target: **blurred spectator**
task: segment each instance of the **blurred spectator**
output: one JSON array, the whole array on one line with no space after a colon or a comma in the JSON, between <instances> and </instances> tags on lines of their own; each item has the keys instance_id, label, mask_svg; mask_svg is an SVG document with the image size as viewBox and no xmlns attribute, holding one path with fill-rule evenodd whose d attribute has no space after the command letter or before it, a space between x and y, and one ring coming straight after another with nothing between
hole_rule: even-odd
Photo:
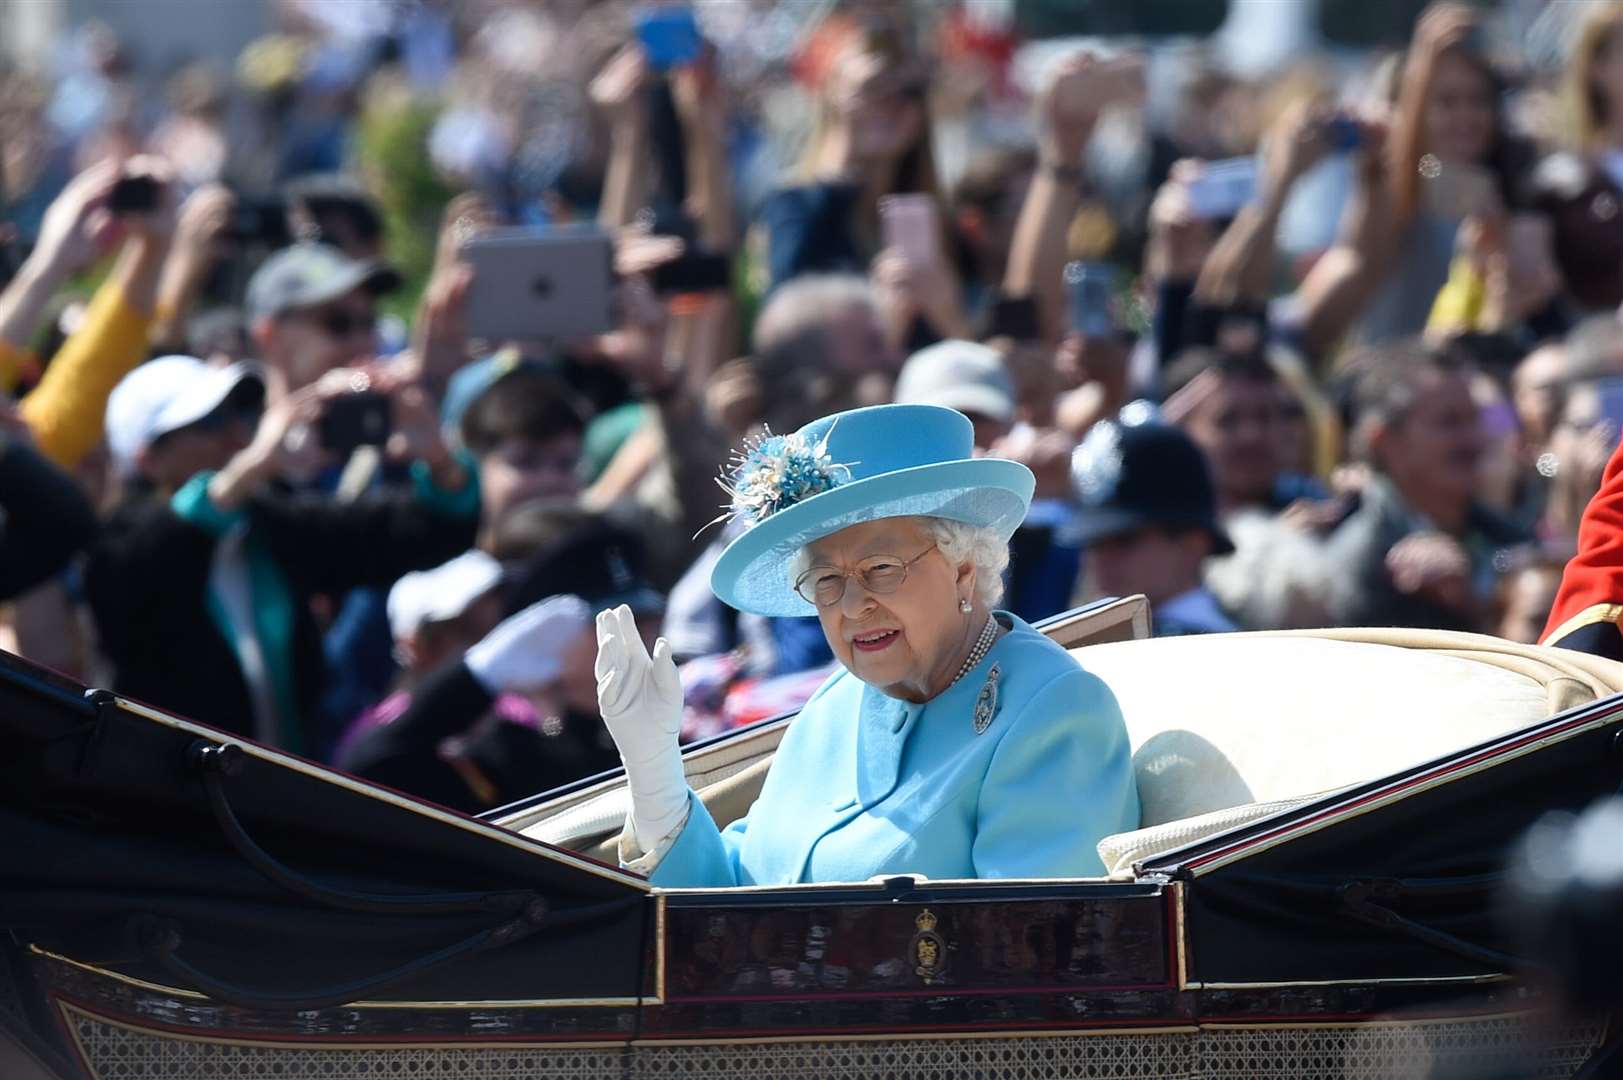
<instances>
[{"instance_id":1,"label":"blurred spectator","mask_svg":"<svg viewBox=\"0 0 1623 1080\"><path fill-rule=\"evenodd\" d=\"M399 276L380 262L354 259L326 244L302 243L275 253L256 271L247 288L246 305L251 335L264 365L268 401L273 404L314 383L331 370L371 361L376 347L376 296L398 285Z\"/></svg>"},{"instance_id":2,"label":"blurred spectator","mask_svg":"<svg viewBox=\"0 0 1623 1080\"><path fill-rule=\"evenodd\" d=\"M285 185L289 233L299 241L325 244L336 248L351 260L374 262L383 259L383 220L375 199L354 179L341 175L318 174L299 178Z\"/></svg>"},{"instance_id":3,"label":"blurred spectator","mask_svg":"<svg viewBox=\"0 0 1623 1080\"><path fill-rule=\"evenodd\" d=\"M225 179L230 147L226 124L227 98L221 80L204 64L192 64L178 70L168 81L166 93L170 114L151 135L147 145L152 152L175 164L179 181L189 189Z\"/></svg>"},{"instance_id":4,"label":"blurred spectator","mask_svg":"<svg viewBox=\"0 0 1623 1080\"><path fill-rule=\"evenodd\" d=\"M1210 463L1221 516L1242 509L1282 510L1294 494L1281 491L1283 441L1279 432L1281 405L1280 383L1272 367L1258 356L1236 357L1209 350L1187 351L1169 368L1163 380L1162 418L1187 432Z\"/></svg>"},{"instance_id":5,"label":"blurred spectator","mask_svg":"<svg viewBox=\"0 0 1623 1080\"><path fill-rule=\"evenodd\" d=\"M754 377L753 409L727 425L741 431L758 422L778 432L792 431L816 417L846 408L889 401L899 361L882 328L873 290L864 279L854 276L812 276L799 278L775 292L755 323L753 348L748 363ZM741 393L733 398L736 410L742 407Z\"/></svg>"},{"instance_id":6,"label":"blurred spectator","mask_svg":"<svg viewBox=\"0 0 1623 1080\"><path fill-rule=\"evenodd\" d=\"M1582 512L1599 490L1605 467L1623 432L1623 384L1615 377L1601 380L1583 380L1565 383L1557 395L1557 419L1536 461L1537 474L1546 481L1546 499L1537 525L1541 537L1551 544L1569 547L1575 544Z\"/></svg>"},{"instance_id":7,"label":"blurred spectator","mask_svg":"<svg viewBox=\"0 0 1623 1080\"><path fill-rule=\"evenodd\" d=\"M478 484L439 440L437 422L420 393L408 384L393 388L397 454L412 463L414 491L341 503L315 494L294 495L280 477L322 456L313 436L325 408L356 389L355 379L343 372L272 402L258 372L245 367L209 369L200 360L176 356L148 363L122 381L107 405L109 437L126 492L90 559L85 587L118 692L297 752L319 744L315 706L322 688L322 652L310 599L366 585L388 586L406 572L442 562L472 544L478 515Z\"/></svg>"},{"instance_id":8,"label":"blurred spectator","mask_svg":"<svg viewBox=\"0 0 1623 1080\"><path fill-rule=\"evenodd\" d=\"M966 292L966 310L972 313L985 312L1004 279L1018 216L1039 163L1036 150L1029 147L1003 147L984 152L973 159L952 189L951 207L956 254L955 265Z\"/></svg>"},{"instance_id":9,"label":"blurred spectator","mask_svg":"<svg viewBox=\"0 0 1623 1080\"><path fill-rule=\"evenodd\" d=\"M1468 218L1499 218L1517 207L1526 153L1508 134L1502 113L1501 82L1482 49L1477 16L1463 4L1441 3L1426 9L1404 62L1389 125L1364 127L1356 172L1356 190L1343 219L1343 238L1317 262L1302 285L1304 335L1312 351L1323 353L1350 328L1360 343L1386 342L1418 333L1425 327L1434 299L1446 280L1460 222Z\"/></svg>"},{"instance_id":10,"label":"blurred spectator","mask_svg":"<svg viewBox=\"0 0 1623 1080\"><path fill-rule=\"evenodd\" d=\"M1528 535L1476 502L1476 482L1483 451L1482 424L1471 390L1471 371L1451 355L1411 345L1396 345L1370 354L1356 381L1352 439L1356 455L1372 470L1357 497L1357 506L1327 539L1332 564L1342 576L1332 585L1331 616L1340 625L1391 625L1461 629L1477 629L1493 591L1495 558L1501 550L1527 540Z\"/></svg>"},{"instance_id":11,"label":"blurred spectator","mask_svg":"<svg viewBox=\"0 0 1623 1080\"><path fill-rule=\"evenodd\" d=\"M927 74L916 58L905 55L894 37L876 33L864 39L853 38L831 66L819 94L816 127L802 166L805 182L775 191L762 207L761 220L767 232L767 256L773 286L805 273L862 272L880 248L880 199L899 192L930 195L939 211L944 205L938 185L927 107Z\"/></svg>"},{"instance_id":12,"label":"blurred spectator","mask_svg":"<svg viewBox=\"0 0 1623 1080\"><path fill-rule=\"evenodd\" d=\"M104 245L121 233L127 236L106 282L98 290L81 322L68 337L19 409L42 454L62 465L73 468L98 444L102 434L102 415L110 392L122 377L147 355L147 338L160 297L160 281L176 224L175 193L163 163L139 158L122 167L107 162L94 166L75 177L46 213L38 243L20 272L0 296L0 389L9 389L24 371L38 364L28 348L50 296L103 252ZM114 212L108 204L120 181L139 177L152 185L152 207ZM189 238L188 244L206 242L201 236Z\"/></svg>"},{"instance_id":13,"label":"blurred spectator","mask_svg":"<svg viewBox=\"0 0 1623 1080\"><path fill-rule=\"evenodd\" d=\"M1562 388L1571 375L1568 351L1561 341L1545 342L1527 354L1514 370L1510 382L1512 402L1525 445L1535 453L1551 435L1559 414Z\"/></svg>"},{"instance_id":14,"label":"blurred spectator","mask_svg":"<svg viewBox=\"0 0 1623 1080\"><path fill-rule=\"evenodd\" d=\"M1623 33L1623 10L1611 4L1587 4L1568 61L1561 95L1566 130L1560 133L1561 149L1540 162L1534 181L1537 203L1553 222L1553 251L1569 295L1579 308L1590 311L1615 309L1623 300L1623 193Z\"/></svg>"},{"instance_id":15,"label":"blurred spectator","mask_svg":"<svg viewBox=\"0 0 1623 1080\"><path fill-rule=\"evenodd\" d=\"M399 579L388 593L388 615L402 674L398 690L408 692L420 680L454 654L459 654L492 631L502 618L501 566L493 557L474 549L431 570L410 572Z\"/></svg>"},{"instance_id":16,"label":"blurred spectator","mask_svg":"<svg viewBox=\"0 0 1623 1080\"><path fill-rule=\"evenodd\" d=\"M487 809L616 766L620 759L597 714L593 659L596 641L589 615L622 604L630 605L649 644L657 636L663 600L642 578L641 549L634 534L616 528L598 516L574 514L555 504L538 533L553 533L552 542L525 557L506 591L509 600L526 606L493 630L443 659L409 694L392 697L366 718L338 755L339 767L451 807L472 811ZM485 582L489 574L457 570L468 578L463 595Z\"/></svg>"},{"instance_id":17,"label":"blurred spectator","mask_svg":"<svg viewBox=\"0 0 1623 1080\"><path fill-rule=\"evenodd\" d=\"M1502 613L1494 632L1507 640L1527 644L1538 644L1557 594L1566 560L1564 556L1543 555L1519 561L1504 577L1501 587L1500 606Z\"/></svg>"},{"instance_id":18,"label":"blurred spectator","mask_svg":"<svg viewBox=\"0 0 1623 1080\"><path fill-rule=\"evenodd\" d=\"M1216 492L1207 465L1197 445L1179 429L1158 422L1128 423L1105 421L1095 426L1077 449L1072 472L1081 504L1081 538L1086 547L1084 566L1088 597L1146 595L1151 603L1156 636L1227 632L1237 628L1202 582L1203 565L1210 556L1230 553L1234 548L1218 519Z\"/></svg>"},{"instance_id":19,"label":"blurred spectator","mask_svg":"<svg viewBox=\"0 0 1623 1080\"><path fill-rule=\"evenodd\" d=\"M58 572L93 540L98 525L92 507L71 477L49 464L28 446L26 429L5 406L0 406L0 601L12 599Z\"/></svg>"},{"instance_id":20,"label":"blurred spectator","mask_svg":"<svg viewBox=\"0 0 1623 1080\"><path fill-rule=\"evenodd\" d=\"M488 550L508 515L533 499L578 495L581 489L581 454L586 425L585 409L568 387L546 372L532 367L518 367L495 378L467 407L460 421L461 441L477 461L482 488L481 545Z\"/></svg>"},{"instance_id":21,"label":"blurred spectator","mask_svg":"<svg viewBox=\"0 0 1623 1080\"><path fill-rule=\"evenodd\" d=\"M955 409L969 417L975 428L974 445L977 453L984 454L1008 435L1015 416L1014 386L999 354L987 346L968 341L948 340L918 351L904 364L897 379L894 400L899 403L932 404Z\"/></svg>"}]
</instances>

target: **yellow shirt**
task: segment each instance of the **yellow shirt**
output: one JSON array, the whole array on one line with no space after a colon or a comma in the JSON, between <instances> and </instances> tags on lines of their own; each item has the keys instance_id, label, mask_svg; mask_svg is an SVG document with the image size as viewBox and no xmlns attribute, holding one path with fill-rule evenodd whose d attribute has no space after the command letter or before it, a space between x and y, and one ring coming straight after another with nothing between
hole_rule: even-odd
<instances>
[{"instance_id":1,"label":"yellow shirt","mask_svg":"<svg viewBox=\"0 0 1623 1080\"><path fill-rule=\"evenodd\" d=\"M23 379L36 377L38 369L38 359L32 350L16 346L5 340L0 338L0 393L10 393Z\"/></svg>"},{"instance_id":2,"label":"yellow shirt","mask_svg":"<svg viewBox=\"0 0 1623 1080\"><path fill-rule=\"evenodd\" d=\"M107 399L119 381L146 358L152 314L140 312L129 304L117 282L107 281L95 293L81 326L61 346L36 388L23 399L18 410L33 433L39 452L60 466L71 469L102 440ZM8 366L0 357L0 371Z\"/></svg>"}]
</instances>

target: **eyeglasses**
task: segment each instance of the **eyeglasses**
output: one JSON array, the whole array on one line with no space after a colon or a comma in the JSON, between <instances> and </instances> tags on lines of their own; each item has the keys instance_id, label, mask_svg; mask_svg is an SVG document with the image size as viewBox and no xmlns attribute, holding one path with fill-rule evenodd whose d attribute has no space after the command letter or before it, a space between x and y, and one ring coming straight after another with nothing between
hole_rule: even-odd
<instances>
[{"instance_id":1,"label":"eyeglasses","mask_svg":"<svg viewBox=\"0 0 1623 1080\"><path fill-rule=\"evenodd\" d=\"M851 578L859 578L867 591L877 595L892 594L905 582L909 567L938 546L933 543L912 558L904 560L898 556L881 554L870 556L860 561L851 570L842 570L829 566L814 566L803 573L794 583L794 590L803 598L821 608L831 607L843 599Z\"/></svg>"}]
</instances>

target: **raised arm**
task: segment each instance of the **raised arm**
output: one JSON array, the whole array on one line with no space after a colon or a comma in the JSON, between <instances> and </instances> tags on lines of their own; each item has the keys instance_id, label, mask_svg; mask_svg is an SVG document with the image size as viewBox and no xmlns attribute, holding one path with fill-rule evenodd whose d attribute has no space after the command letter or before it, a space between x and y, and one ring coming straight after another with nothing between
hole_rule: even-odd
<instances>
[{"instance_id":1,"label":"raised arm","mask_svg":"<svg viewBox=\"0 0 1623 1080\"><path fill-rule=\"evenodd\" d=\"M734 213L732 179L726 151L727 111L713 52L707 49L700 61L674 71L671 76L672 93L685 139L685 166L688 195L685 210L698 227L697 238L701 247L714 252L731 252L737 241L736 217Z\"/></svg>"},{"instance_id":2,"label":"raised arm","mask_svg":"<svg viewBox=\"0 0 1623 1080\"><path fill-rule=\"evenodd\" d=\"M1039 132L1039 166L1017 219L1003 285L1005 296L1030 296L1037 302L1040 326L1046 340L1058 341L1065 327L1062 273L1068 256L1067 231L1081 201L1082 155L1103 107L1142 93L1143 64L1131 56L1103 62L1083 52L1061 61L1047 76L1036 100L1036 122Z\"/></svg>"},{"instance_id":3,"label":"raised arm","mask_svg":"<svg viewBox=\"0 0 1623 1080\"><path fill-rule=\"evenodd\" d=\"M1325 127L1330 118L1323 106L1304 100L1290 107L1275 124L1266 141L1261 190L1257 199L1242 208L1215 245L1196 279L1195 301L1210 307L1256 306L1268 301L1276 253L1276 235L1285 203L1294 184L1330 150Z\"/></svg>"},{"instance_id":4,"label":"raised arm","mask_svg":"<svg viewBox=\"0 0 1623 1080\"><path fill-rule=\"evenodd\" d=\"M126 164L124 172L150 175L159 185L158 205L154 210L118 215L127 238L111 273L93 299L83 324L64 344L37 387L22 402L19 411L33 433L40 452L61 466L73 467L101 440L107 399L122 377L148 357L148 335L156 306L160 276L172 239L176 218L175 195L167 164L150 158L137 158Z\"/></svg>"},{"instance_id":5,"label":"raised arm","mask_svg":"<svg viewBox=\"0 0 1623 1080\"><path fill-rule=\"evenodd\" d=\"M109 161L96 164L71 180L46 211L37 244L14 278L0 295L0 346L17 353L26 350L52 297L69 278L92 262L105 242L111 237L115 222L106 208L106 200L119 176L118 166Z\"/></svg>"},{"instance_id":6,"label":"raised arm","mask_svg":"<svg viewBox=\"0 0 1623 1080\"><path fill-rule=\"evenodd\" d=\"M200 290L218 255L218 244L229 226L236 198L224 185L210 184L193 191L181 206L173 244L159 281L156 303L156 316L149 335L152 346L171 352L187 352L187 321Z\"/></svg>"},{"instance_id":7,"label":"raised arm","mask_svg":"<svg viewBox=\"0 0 1623 1080\"><path fill-rule=\"evenodd\" d=\"M610 147L597 222L606 229L615 230L629 226L646 201L648 164L647 116L641 92L647 80L647 65L641 46L633 42L621 48L590 84L590 98L606 113L609 121Z\"/></svg>"}]
</instances>

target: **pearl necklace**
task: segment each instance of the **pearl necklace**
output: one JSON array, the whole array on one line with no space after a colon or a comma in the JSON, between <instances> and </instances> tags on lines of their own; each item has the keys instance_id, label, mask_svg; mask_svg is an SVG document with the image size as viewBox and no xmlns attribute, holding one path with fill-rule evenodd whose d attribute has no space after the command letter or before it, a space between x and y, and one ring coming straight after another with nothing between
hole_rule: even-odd
<instances>
[{"instance_id":1,"label":"pearl necklace","mask_svg":"<svg viewBox=\"0 0 1623 1080\"><path fill-rule=\"evenodd\" d=\"M992 615L988 614L987 621L976 642L955 676L949 686L960 680L981 661L989 650L997 634L997 623Z\"/></svg>"}]
</instances>

